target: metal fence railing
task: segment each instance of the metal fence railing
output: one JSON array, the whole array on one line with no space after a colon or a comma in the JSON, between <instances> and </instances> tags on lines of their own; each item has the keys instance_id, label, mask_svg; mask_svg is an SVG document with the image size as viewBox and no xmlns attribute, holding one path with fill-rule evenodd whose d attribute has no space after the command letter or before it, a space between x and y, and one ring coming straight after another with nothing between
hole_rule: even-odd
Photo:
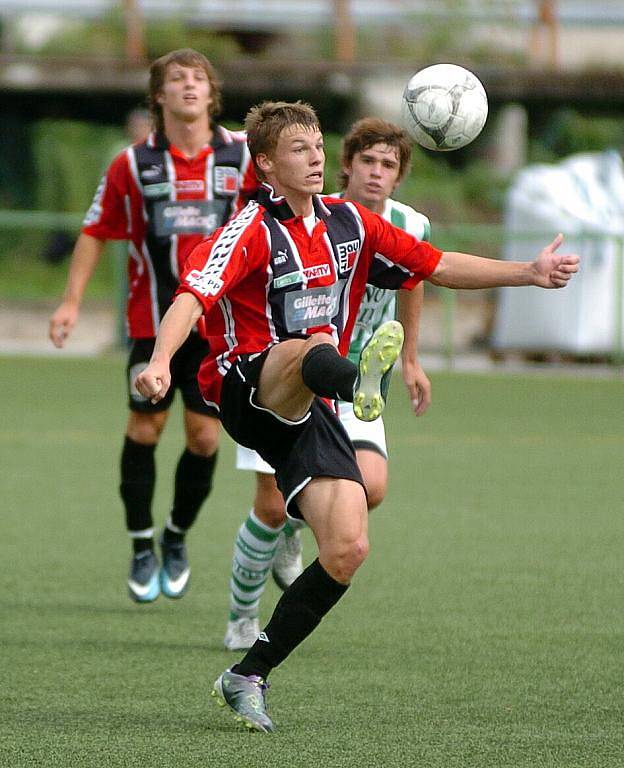
<instances>
[{"instance_id":1,"label":"metal fence railing","mask_svg":"<svg viewBox=\"0 0 624 768\"><path fill-rule=\"evenodd\" d=\"M598 268L603 270L600 284L594 285L591 300L594 304L587 317L599 310L603 312L607 305L612 316L605 322L611 329L609 349L600 349L601 355L617 365L624 365L624 234L598 233L577 233L568 238L568 248L572 247L581 254L583 277L587 281ZM507 252L516 259L519 246L528 243L527 253L536 254L553 236L554 232L533 232L509 233L501 224L461 224L445 225L433 223L435 245L443 249L472 252L495 257ZM82 214L39 211L18 211L0 210L0 235L15 232L51 232L63 229L76 234L80 230ZM112 265L111 297L116 309L116 340L121 347L126 343L125 332L126 268L127 250L125 242L111 243ZM438 352L442 353L448 366L452 366L456 355L457 291L437 289L443 306L441 333ZM2 260L11 246L5 237L4 254L0 253L0 270L2 270ZM609 253L608 271L605 273L605 255ZM60 298L51 294L50 299Z\"/></svg>"}]
</instances>

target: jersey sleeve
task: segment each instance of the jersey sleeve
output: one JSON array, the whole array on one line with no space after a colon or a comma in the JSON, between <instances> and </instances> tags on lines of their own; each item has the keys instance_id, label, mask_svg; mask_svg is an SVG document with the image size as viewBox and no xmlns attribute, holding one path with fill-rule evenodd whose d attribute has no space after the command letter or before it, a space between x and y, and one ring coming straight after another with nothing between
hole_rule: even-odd
<instances>
[{"instance_id":1,"label":"jersey sleeve","mask_svg":"<svg viewBox=\"0 0 624 768\"><path fill-rule=\"evenodd\" d=\"M442 255L442 251L436 248L429 243L393 225L378 215L358 206L358 210L362 216L367 237L369 249L373 252L369 268L368 282L378 287L394 289L410 289L429 277L435 269ZM427 234L425 229L423 235Z\"/></svg>"},{"instance_id":2,"label":"jersey sleeve","mask_svg":"<svg viewBox=\"0 0 624 768\"><path fill-rule=\"evenodd\" d=\"M267 258L266 239L260 236L258 222L254 214L258 206L252 203L225 226L217 230L193 250L186 261L176 294L190 292L200 301L206 314L229 291L230 291L254 269L261 265Z\"/></svg>"},{"instance_id":3,"label":"jersey sleeve","mask_svg":"<svg viewBox=\"0 0 624 768\"><path fill-rule=\"evenodd\" d=\"M101 240L121 240L128 239L130 235L129 205L130 171L125 150L115 158L102 178L83 222L82 232L86 234Z\"/></svg>"}]
</instances>

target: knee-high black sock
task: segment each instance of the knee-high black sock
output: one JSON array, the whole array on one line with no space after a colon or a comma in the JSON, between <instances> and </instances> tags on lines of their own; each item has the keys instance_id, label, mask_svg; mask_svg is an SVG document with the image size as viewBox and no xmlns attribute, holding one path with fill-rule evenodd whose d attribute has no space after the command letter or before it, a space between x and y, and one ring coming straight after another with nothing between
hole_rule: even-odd
<instances>
[{"instance_id":1,"label":"knee-high black sock","mask_svg":"<svg viewBox=\"0 0 624 768\"><path fill-rule=\"evenodd\" d=\"M353 388L357 374L357 366L347 358L342 357L334 346L328 342L314 346L307 352L302 362L301 370L303 381L310 390L321 397L338 398L349 402L353 402Z\"/></svg>"},{"instance_id":2,"label":"knee-high black sock","mask_svg":"<svg viewBox=\"0 0 624 768\"><path fill-rule=\"evenodd\" d=\"M232 668L235 673L245 675L257 675L266 678L271 670L278 665L315 629L322 619L344 594L348 587L334 580L324 569L316 558L282 595L268 624L240 663Z\"/></svg>"},{"instance_id":3,"label":"knee-high black sock","mask_svg":"<svg viewBox=\"0 0 624 768\"><path fill-rule=\"evenodd\" d=\"M183 538L184 533L193 525L202 504L208 496L212 488L212 480L217 458L217 452L208 457L201 456L193 453L186 449L180 457L176 470L175 481L174 502L171 514L171 522L176 530L172 530L168 527L165 528L165 539L170 541Z\"/></svg>"},{"instance_id":4,"label":"knee-high black sock","mask_svg":"<svg viewBox=\"0 0 624 768\"><path fill-rule=\"evenodd\" d=\"M120 493L125 508L126 526L131 536L135 533L152 529L153 525L151 507L154 491L156 475L154 454L156 445L145 445L137 442L126 436L121 456L121 474ZM153 547L151 535L143 538L133 538L135 551Z\"/></svg>"}]
</instances>

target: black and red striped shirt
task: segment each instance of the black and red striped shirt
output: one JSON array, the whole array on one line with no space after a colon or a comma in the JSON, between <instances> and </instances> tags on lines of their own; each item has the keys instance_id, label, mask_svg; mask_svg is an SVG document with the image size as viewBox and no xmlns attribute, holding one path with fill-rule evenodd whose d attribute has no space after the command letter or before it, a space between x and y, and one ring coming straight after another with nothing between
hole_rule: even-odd
<instances>
[{"instance_id":1,"label":"black and red striped shirt","mask_svg":"<svg viewBox=\"0 0 624 768\"><path fill-rule=\"evenodd\" d=\"M194 248L209 234L226 223L232 213L242 208L241 197L257 189L255 173L248 152L245 134L214 125L212 141L191 160L160 134L152 133L145 142L128 147L113 160L99 186L83 224L82 232L101 240L128 240L128 290L127 317L128 335L132 338L148 338L156 336L161 318L171 303L186 259Z\"/></svg>"},{"instance_id":2,"label":"black and red striped shirt","mask_svg":"<svg viewBox=\"0 0 624 768\"><path fill-rule=\"evenodd\" d=\"M238 355L257 353L282 340L305 337L317 331L333 335L341 354L346 355L352 330L367 283L386 288L411 288L434 272L442 252L398 228L359 204L329 197L313 196L316 224L309 235L302 217L294 215L284 198L275 198L269 185L263 185L258 194L241 212L194 250L187 262L178 292L192 292L204 307L203 327L211 349L198 371L200 388L207 402L219 406L222 380Z\"/></svg>"}]
</instances>

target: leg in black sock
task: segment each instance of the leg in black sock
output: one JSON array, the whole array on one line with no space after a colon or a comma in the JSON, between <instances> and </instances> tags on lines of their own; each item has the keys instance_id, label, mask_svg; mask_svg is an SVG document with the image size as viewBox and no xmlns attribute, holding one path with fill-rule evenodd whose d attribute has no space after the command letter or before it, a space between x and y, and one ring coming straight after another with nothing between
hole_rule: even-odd
<instances>
[{"instance_id":1,"label":"leg in black sock","mask_svg":"<svg viewBox=\"0 0 624 768\"><path fill-rule=\"evenodd\" d=\"M121 457L121 473L120 494L124 503L127 529L132 537L134 533L152 530L153 526L151 507L154 491L156 475L154 454L156 445L145 445L137 442L126 436ZM133 539L135 552L154 547L150 536Z\"/></svg>"},{"instance_id":2,"label":"leg in black sock","mask_svg":"<svg viewBox=\"0 0 624 768\"><path fill-rule=\"evenodd\" d=\"M317 627L321 620L343 595L349 586L336 581L327 573L316 558L282 595L267 626L239 664L232 668L233 672L246 676L257 675L266 679L271 669L277 666Z\"/></svg>"},{"instance_id":3,"label":"leg in black sock","mask_svg":"<svg viewBox=\"0 0 624 768\"><path fill-rule=\"evenodd\" d=\"M329 343L323 343L315 346L307 352L302 362L301 371L303 381L310 390L319 396L333 399L338 398L348 402L353 402L353 389L357 375L357 366L347 358L341 356L336 347Z\"/></svg>"},{"instance_id":4,"label":"leg in black sock","mask_svg":"<svg viewBox=\"0 0 624 768\"><path fill-rule=\"evenodd\" d=\"M164 534L165 540L170 542L182 540L186 531L192 526L198 514L202 504L208 496L212 487L212 481L217 459L217 452L207 458L193 453L186 449L180 458L176 469L175 482L174 502L170 522L165 528Z\"/></svg>"}]
</instances>

